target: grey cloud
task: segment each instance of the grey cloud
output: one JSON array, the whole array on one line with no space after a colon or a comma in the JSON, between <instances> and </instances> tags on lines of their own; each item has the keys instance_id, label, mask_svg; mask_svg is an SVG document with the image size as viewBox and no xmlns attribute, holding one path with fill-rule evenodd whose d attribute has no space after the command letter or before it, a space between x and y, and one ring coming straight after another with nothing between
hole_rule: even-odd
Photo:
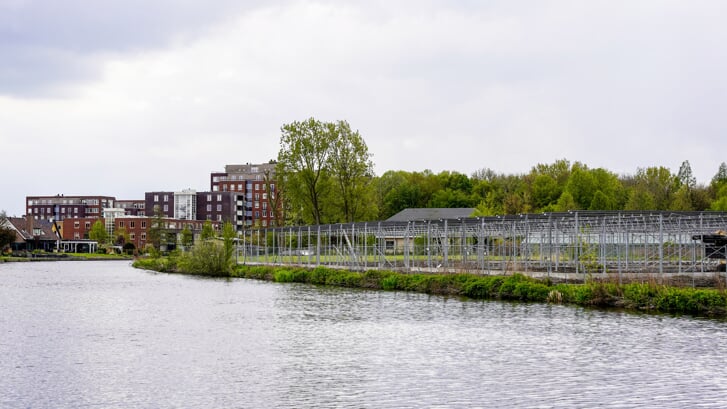
<instances>
[{"instance_id":1,"label":"grey cloud","mask_svg":"<svg viewBox=\"0 0 727 409\"><path fill-rule=\"evenodd\" d=\"M44 1L37 0L23 1L0 0L0 51L2 58L0 69L0 94L18 97L46 96L55 94L57 87L65 83L92 80L98 75L100 56L111 54L161 48L175 41L190 40L211 25L224 19L264 3L260 0L248 1L223 0L214 2L159 0L152 1L136 0L96 1L92 0Z\"/></svg>"}]
</instances>

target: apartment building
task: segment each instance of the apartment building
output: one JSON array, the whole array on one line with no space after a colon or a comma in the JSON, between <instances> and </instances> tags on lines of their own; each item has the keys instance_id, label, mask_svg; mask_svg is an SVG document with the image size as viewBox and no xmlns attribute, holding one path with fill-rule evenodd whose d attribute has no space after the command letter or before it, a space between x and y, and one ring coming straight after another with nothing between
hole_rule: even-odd
<instances>
[{"instance_id":1,"label":"apartment building","mask_svg":"<svg viewBox=\"0 0 727 409\"><path fill-rule=\"evenodd\" d=\"M114 207L115 198L111 196L67 196L60 194L53 196L26 196L26 215L37 220L48 220L52 219L59 221L69 218L100 218L104 208Z\"/></svg>"},{"instance_id":2,"label":"apartment building","mask_svg":"<svg viewBox=\"0 0 727 409\"><path fill-rule=\"evenodd\" d=\"M130 216L146 216L146 205L145 200L141 199L135 199L131 200L116 200L114 207L124 209L124 214Z\"/></svg>"},{"instance_id":3,"label":"apartment building","mask_svg":"<svg viewBox=\"0 0 727 409\"><path fill-rule=\"evenodd\" d=\"M275 171L276 163L255 164L225 165L225 172L213 172L210 176L210 188L213 193L235 192L243 195L238 201L242 201L244 208L242 209L244 218L242 226L268 226L273 224L276 213L273 208L274 199L278 192L275 181Z\"/></svg>"},{"instance_id":4,"label":"apartment building","mask_svg":"<svg viewBox=\"0 0 727 409\"><path fill-rule=\"evenodd\" d=\"M158 209L165 218L184 220L210 220L216 222L231 222L239 232L245 227L245 199L244 194L236 192L199 192L189 189L177 192L165 191L149 192L145 193L146 207L149 211L149 215L153 216Z\"/></svg>"},{"instance_id":5,"label":"apartment building","mask_svg":"<svg viewBox=\"0 0 727 409\"><path fill-rule=\"evenodd\" d=\"M153 221L152 217L142 216L118 216L109 219L101 218L90 218L68 219L62 221L61 228L61 232L63 240L82 240L89 239L89 233L94 223L98 221L102 222L106 228L108 234L112 237L123 229L128 235L129 242L133 243L136 249L140 249L145 247L148 242L148 237L149 229L152 225ZM170 218L163 218L164 230L177 236L177 241L179 241L182 230L187 227L192 231L194 239L198 240L205 222L200 220L182 220ZM219 231L221 223L212 221L212 225L215 230Z\"/></svg>"}]
</instances>

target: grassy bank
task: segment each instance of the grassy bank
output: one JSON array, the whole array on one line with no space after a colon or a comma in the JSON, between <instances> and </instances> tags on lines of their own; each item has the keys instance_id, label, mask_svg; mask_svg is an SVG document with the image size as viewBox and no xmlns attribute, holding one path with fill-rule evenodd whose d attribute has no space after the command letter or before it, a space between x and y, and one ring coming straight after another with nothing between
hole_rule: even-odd
<instances>
[{"instance_id":1,"label":"grassy bank","mask_svg":"<svg viewBox=\"0 0 727 409\"><path fill-rule=\"evenodd\" d=\"M586 306L696 315L701 316L727 316L727 291L715 289L697 289L689 287L673 287L649 283L634 283L624 284L597 282L590 282L583 284L555 284L518 274L510 276L486 276L467 274L407 274L388 271L372 270L364 272L354 272L329 269L324 267L308 268L245 265L236 267L228 276L282 282L292 282L369 289L417 292L431 294L468 297L475 299L489 299L572 304ZM177 272L173 260L165 258L137 260L134 267L158 271Z\"/></svg>"}]
</instances>

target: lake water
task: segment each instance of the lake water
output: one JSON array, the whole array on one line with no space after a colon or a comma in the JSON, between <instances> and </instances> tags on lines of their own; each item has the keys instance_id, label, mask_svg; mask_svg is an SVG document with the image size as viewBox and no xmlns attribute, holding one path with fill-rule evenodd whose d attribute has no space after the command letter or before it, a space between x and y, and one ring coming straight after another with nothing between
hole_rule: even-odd
<instances>
[{"instance_id":1,"label":"lake water","mask_svg":"<svg viewBox=\"0 0 727 409\"><path fill-rule=\"evenodd\" d=\"M475 301L407 293L381 292L272 283L238 279L226 280L154 273L131 268L127 261L0 263L0 408L459 408L526 407L530 408L597 407L727 407L727 322L716 320L597 311L568 306Z\"/></svg>"}]
</instances>

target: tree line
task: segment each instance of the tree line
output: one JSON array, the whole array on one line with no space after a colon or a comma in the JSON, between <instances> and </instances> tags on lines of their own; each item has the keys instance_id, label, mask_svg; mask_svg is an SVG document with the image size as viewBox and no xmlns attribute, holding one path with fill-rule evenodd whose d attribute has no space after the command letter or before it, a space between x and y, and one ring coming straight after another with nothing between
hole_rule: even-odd
<instances>
[{"instance_id":1,"label":"tree line","mask_svg":"<svg viewBox=\"0 0 727 409\"><path fill-rule=\"evenodd\" d=\"M379 176L374 175L372 157L362 136L345 121L324 122L311 118L305 121L288 123L281 128L280 150L277 158L276 175L282 197L281 212L275 218L288 224L321 224L360 221L383 220L406 208L474 208L473 216L481 216L578 210L629 211L664 210L680 211L727 210L727 165L723 162L708 184L698 184L687 159L675 173L663 166L639 168L632 175L620 175L603 168L591 168L582 162L559 159L552 163L534 165L527 174L504 174L485 167L469 175L455 171L433 172L429 170L417 171L390 170Z\"/></svg>"}]
</instances>

